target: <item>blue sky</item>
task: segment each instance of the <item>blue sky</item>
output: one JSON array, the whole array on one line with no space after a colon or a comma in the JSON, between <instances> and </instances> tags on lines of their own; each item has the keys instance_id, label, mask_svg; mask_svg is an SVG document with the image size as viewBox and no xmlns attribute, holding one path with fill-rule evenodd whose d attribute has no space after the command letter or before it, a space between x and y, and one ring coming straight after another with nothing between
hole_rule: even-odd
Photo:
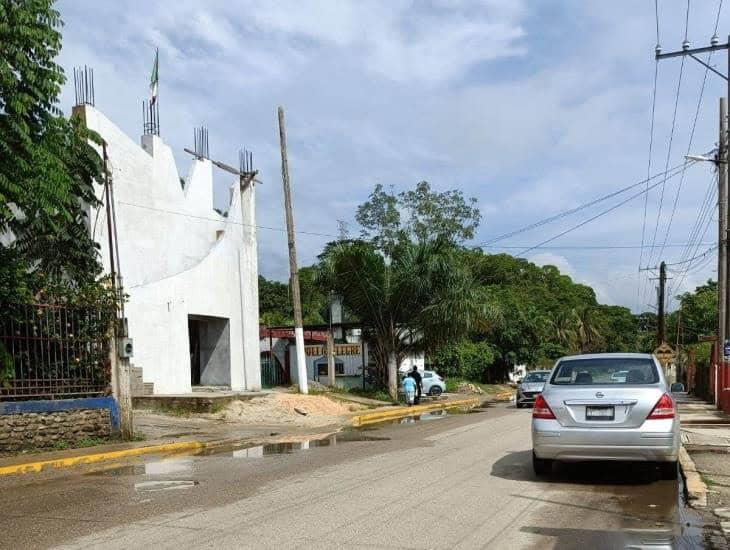
<instances>
[{"instance_id":1,"label":"blue sky","mask_svg":"<svg viewBox=\"0 0 730 550\"><path fill-rule=\"evenodd\" d=\"M202 124L209 128L211 156L234 164L238 147L250 148L264 184L258 188L258 222L265 226L284 228L276 116L277 105L286 107L291 172L297 230L337 235L337 219L347 220L355 234L354 211L377 183L403 190L425 179L437 189L457 188L478 199L483 218L475 244L646 178L656 35L653 0L532 1L502 0L366 1L194 2L186 0L103 2L64 0L57 4L66 23L61 63L69 74L74 65L91 65L96 75L96 105L134 138L141 130L140 101L146 98L155 46L160 48L160 99L162 138L174 148L182 175L190 162L181 149L192 144L192 128ZM638 279L639 249L541 249L526 254L533 262L554 264L580 282L594 286L600 300L642 310L653 297L652 284ZM641 197L550 244L555 246L640 245L644 202ZM661 172L666 162L680 61L660 63L651 173ZM667 243L687 243L712 176L709 163L687 169ZM685 63L669 166L680 163L686 151L705 69L690 59ZM724 81L709 75L691 150L706 152L717 142L717 98L725 92ZM260 271L269 278L287 278L285 233L262 229L259 233ZM660 38L665 51L680 48L684 35L686 2L660 0ZM710 42L719 3L709 0L691 2L688 37L694 46ZM499 243L506 246L534 245L596 214L618 199ZM715 275L712 260L684 276L675 269L674 285L685 291ZM328 238L300 233L297 240L301 265L312 263ZM663 243L679 180L668 180L656 240ZM652 241L662 186L649 193L646 239ZM681 260L682 248L668 247L662 257L669 263ZM708 230L701 253L717 240L711 220ZM71 108L73 89L68 85L62 96L63 108ZM717 34L728 34L726 8ZM225 182L219 181L218 198L223 203ZM643 264L657 263L658 251Z\"/></svg>"}]
</instances>

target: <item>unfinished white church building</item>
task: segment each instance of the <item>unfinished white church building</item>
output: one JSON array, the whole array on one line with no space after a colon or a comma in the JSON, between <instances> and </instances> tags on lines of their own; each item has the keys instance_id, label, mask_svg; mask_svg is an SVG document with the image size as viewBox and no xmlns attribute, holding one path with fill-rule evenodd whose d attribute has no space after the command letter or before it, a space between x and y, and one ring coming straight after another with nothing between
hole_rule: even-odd
<instances>
[{"instance_id":1,"label":"unfinished white church building","mask_svg":"<svg viewBox=\"0 0 730 550\"><path fill-rule=\"evenodd\" d=\"M155 133L142 135L140 146L92 105L82 104L73 108L106 142L114 199L119 265L124 290L128 297L125 307L129 336L134 340L134 355L131 360L137 374L140 369L148 394L181 394L191 392L195 386L216 386L239 390L258 390L261 386L258 324L258 280L254 182L244 186L239 177L232 174L227 216L213 209L213 165L209 159L192 157L189 173L181 180L171 148ZM90 212L90 228L98 244L106 272L111 269L106 208ZM104 187L100 184L97 195L103 200Z\"/></svg>"}]
</instances>

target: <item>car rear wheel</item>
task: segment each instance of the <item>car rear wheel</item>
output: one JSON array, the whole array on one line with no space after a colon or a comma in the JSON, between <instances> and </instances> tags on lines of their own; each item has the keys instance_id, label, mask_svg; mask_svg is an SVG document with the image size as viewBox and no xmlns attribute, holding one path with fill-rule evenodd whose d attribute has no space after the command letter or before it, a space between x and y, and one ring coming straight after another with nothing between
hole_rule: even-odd
<instances>
[{"instance_id":1,"label":"car rear wheel","mask_svg":"<svg viewBox=\"0 0 730 550\"><path fill-rule=\"evenodd\" d=\"M518 402L516 402L516 408L521 409L519 408L523 408L524 405L522 403Z\"/></svg>"},{"instance_id":2,"label":"car rear wheel","mask_svg":"<svg viewBox=\"0 0 730 550\"><path fill-rule=\"evenodd\" d=\"M678 466L676 461L672 462L662 462L658 463L659 470L661 479L666 480L676 480L678 477Z\"/></svg>"},{"instance_id":3,"label":"car rear wheel","mask_svg":"<svg viewBox=\"0 0 730 550\"><path fill-rule=\"evenodd\" d=\"M430 389L429 394L432 396L440 396L442 393L442 391L441 387L437 386L435 386Z\"/></svg>"},{"instance_id":4,"label":"car rear wheel","mask_svg":"<svg viewBox=\"0 0 730 550\"><path fill-rule=\"evenodd\" d=\"M546 476L551 474L552 472L553 461L549 459L541 459L537 457L533 451L532 459L533 463L533 467L534 471L537 476Z\"/></svg>"}]
</instances>

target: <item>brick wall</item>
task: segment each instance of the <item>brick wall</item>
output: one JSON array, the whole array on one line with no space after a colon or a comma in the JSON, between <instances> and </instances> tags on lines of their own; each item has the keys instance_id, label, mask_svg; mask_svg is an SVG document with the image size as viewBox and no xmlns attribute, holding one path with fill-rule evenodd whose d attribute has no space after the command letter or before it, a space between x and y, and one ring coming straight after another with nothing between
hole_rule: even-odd
<instances>
[{"instance_id":1,"label":"brick wall","mask_svg":"<svg viewBox=\"0 0 730 550\"><path fill-rule=\"evenodd\" d=\"M71 444L87 438L108 437L111 433L112 427L109 409L73 409L53 412L35 412L0 415L0 452L12 452L28 449L48 449L57 446L59 442L65 442Z\"/></svg>"}]
</instances>

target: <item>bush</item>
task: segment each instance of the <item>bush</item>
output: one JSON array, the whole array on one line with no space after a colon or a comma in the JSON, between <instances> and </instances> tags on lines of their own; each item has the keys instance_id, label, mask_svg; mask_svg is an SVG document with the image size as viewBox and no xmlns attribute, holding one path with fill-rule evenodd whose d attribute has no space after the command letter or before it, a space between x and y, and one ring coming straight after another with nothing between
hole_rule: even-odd
<instances>
[{"instance_id":1,"label":"bush","mask_svg":"<svg viewBox=\"0 0 730 550\"><path fill-rule=\"evenodd\" d=\"M431 366L440 374L448 378L462 378L472 381L480 382L486 380L488 371L494 364L496 357L494 349L487 342L479 342L464 341L445 346L429 357Z\"/></svg>"}]
</instances>

